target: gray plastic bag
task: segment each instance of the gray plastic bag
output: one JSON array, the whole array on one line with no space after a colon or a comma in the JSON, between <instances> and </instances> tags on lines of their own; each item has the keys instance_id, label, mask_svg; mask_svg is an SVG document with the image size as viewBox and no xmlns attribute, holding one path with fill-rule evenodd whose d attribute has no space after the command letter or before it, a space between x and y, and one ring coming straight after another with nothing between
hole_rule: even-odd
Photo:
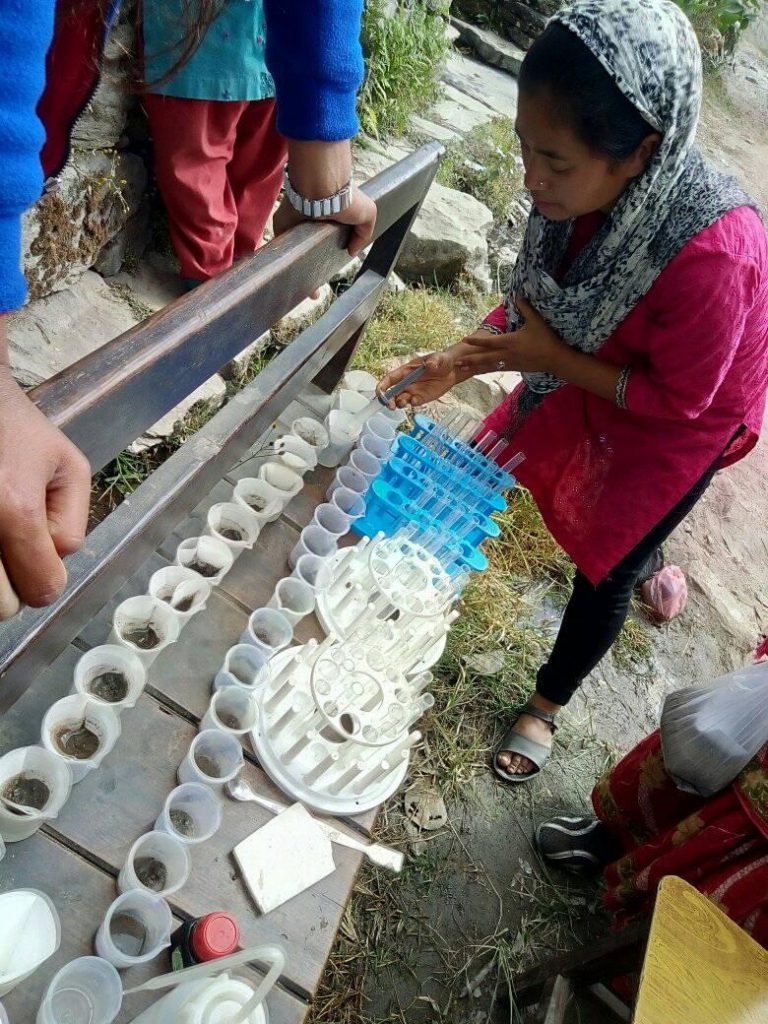
<instances>
[{"instance_id":1,"label":"gray plastic bag","mask_svg":"<svg viewBox=\"0 0 768 1024\"><path fill-rule=\"evenodd\" d=\"M687 688L668 695L663 704L660 727L663 756L666 770L680 789L706 797L721 791L730 783L768 741L768 662L740 669L705 686Z\"/></svg>"}]
</instances>

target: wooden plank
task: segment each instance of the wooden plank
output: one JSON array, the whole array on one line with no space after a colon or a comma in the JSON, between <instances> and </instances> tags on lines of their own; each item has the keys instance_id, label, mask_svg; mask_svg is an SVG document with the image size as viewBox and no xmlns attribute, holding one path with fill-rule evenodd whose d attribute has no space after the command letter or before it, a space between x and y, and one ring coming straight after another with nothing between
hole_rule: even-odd
<instances>
[{"instance_id":1,"label":"wooden plank","mask_svg":"<svg viewBox=\"0 0 768 1024\"><path fill-rule=\"evenodd\" d=\"M68 962L77 957L93 954L93 939L108 906L117 895L112 876L96 868L49 836L39 833L21 843L9 844L5 858L0 865L0 891L29 887L48 892L62 920L62 940L59 950L28 979L2 999L12 1024L33 1024L40 1001L53 975ZM275 987L267 999L271 1024L302 1024L308 1009L307 1004L281 987ZM128 988L170 970L170 957L165 951L153 963L121 972L124 987ZM158 997L153 993L127 997L116 1024L128 1024Z\"/></svg>"}]
</instances>

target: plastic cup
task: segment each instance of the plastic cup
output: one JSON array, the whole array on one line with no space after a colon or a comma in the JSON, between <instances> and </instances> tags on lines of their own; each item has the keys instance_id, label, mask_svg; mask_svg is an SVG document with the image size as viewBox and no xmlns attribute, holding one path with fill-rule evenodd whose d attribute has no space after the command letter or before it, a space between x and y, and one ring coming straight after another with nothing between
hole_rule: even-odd
<instances>
[{"instance_id":1,"label":"plastic cup","mask_svg":"<svg viewBox=\"0 0 768 1024\"><path fill-rule=\"evenodd\" d=\"M116 744L121 732L119 716L109 705L99 702L84 694L76 693L59 700L50 707L43 718L41 733L42 743L45 748L68 765L71 771L73 784L79 782L100 765ZM78 730L83 726L98 738L98 745L94 753L85 758L63 752L54 738L69 730Z\"/></svg>"},{"instance_id":2,"label":"plastic cup","mask_svg":"<svg viewBox=\"0 0 768 1024\"><path fill-rule=\"evenodd\" d=\"M365 476L360 472L351 466L347 465L339 468L326 493L326 500L330 501L335 490L340 487L345 487L355 492L360 495L364 495L368 487L368 483Z\"/></svg>"},{"instance_id":3,"label":"plastic cup","mask_svg":"<svg viewBox=\"0 0 768 1024\"><path fill-rule=\"evenodd\" d=\"M150 596L165 602L179 621L181 629L196 614L204 609L211 592L211 585L194 570L175 565L166 567L155 572L150 580L148 591Z\"/></svg>"},{"instance_id":4,"label":"plastic cup","mask_svg":"<svg viewBox=\"0 0 768 1024\"><path fill-rule=\"evenodd\" d=\"M349 531L351 519L332 501L323 503L315 508L312 521L330 534L338 539Z\"/></svg>"},{"instance_id":5,"label":"plastic cup","mask_svg":"<svg viewBox=\"0 0 768 1024\"><path fill-rule=\"evenodd\" d=\"M330 439L328 445L318 456L319 464L326 467L334 467L339 465L347 456L360 434L360 427L357 416L334 408L329 414L325 422Z\"/></svg>"},{"instance_id":6,"label":"plastic cup","mask_svg":"<svg viewBox=\"0 0 768 1024\"><path fill-rule=\"evenodd\" d=\"M309 584L298 578L291 576L278 581L273 594L268 603L268 607L276 609L282 613L294 629L301 620L314 611L315 603L315 592Z\"/></svg>"},{"instance_id":7,"label":"plastic cup","mask_svg":"<svg viewBox=\"0 0 768 1024\"><path fill-rule=\"evenodd\" d=\"M172 926L172 914L166 901L144 890L132 890L119 896L109 907L104 919L95 936L95 949L97 954L118 969L123 969L148 962L169 946Z\"/></svg>"},{"instance_id":8,"label":"plastic cup","mask_svg":"<svg viewBox=\"0 0 768 1024\"><path fill-rule=\"evenodd\" d=\"M260 525L260 529L268 523L273 522L279 517L282 508L278 496L272 488L262 480L257 478L242 478L236 485L233 492L233 499L235 503L241 506L255 518Z\"/></svg>"},{"instance_id":9,"label":"plastic cup","mask_svg":"<svg viewBox=\"0 0 768 1024\"><path fill-rule=\"evenodd\" d=\"M71 770L68 763L40 745L13 749L0 758L0 794L4 799L0 801L0 835L6 843L19 841L27 838L36 832L44 821L55 819L69 796L73 782ZM45 788L37 787L35 805L26 802L19 804L26 809L26 813L17 811L7 800L12 798L12 786L16 781L40 782Z\"/></svg>"},{"instance_id":10,"label":"plastic cup","mask_svg":"<svg viewBox=\"0 0 768 1024\"><path fill-rule=\"evenodd\" d=\"M176 564L183 567L189 568L201 575L211 587L218 585L226 574L231 568L234 560L233 555L229 548L218 539L208 536L187 538L179 544L176 553Z\"/></svg>"},{"instance_id":11,"label":"plastic cup","mask_svg":"<svg viewBox=\"0 0 768 1024\"><path fill-rule=\"evenodd\" d=\"M217 791L221 790L224 784L238 774L243 764L243 752L241 744L235 736L217 729L209 729L201 732L195 737L178 770L179 783L195 782L206 785Z\"/></svg>"},{"instance_id":12,"label":"plastic cup","mask_svg":"<svg viewBox=\"0 0 768 1024\"><path fill-rule=\"evenodd\" d=\"M317 464L317 449L307 442L293 433L289 433L281 436L275 441L274 446L275 452L280 455L289 453L297 456L301 459L308 465L309 469L314 469Z\"/></svg>"},{"instance_id":13,"label":"plastic cup","mask_svg":"<svg viewBox=\"0 0 768 1024\"><path fill-rule=\"evenodd\" d=\"M122 893L135 889L144 890L158 896L165 897L178 891L188 880L191 867L190 858L186 846L173 835L165 831L150 831L135 841L118 876L117 883L118 890ZM155 872L151 882L142 881L140 875L143 860L154 862L143 866L146 870Z\"/></svg>"},{"instance_id":14,"label":"plastic cup","mask_svg":"<svg viewBox=\"0 0 768 1024\"><path fill-rule=\"evenodd\" d=\"M291 424L291 432L314 449L318 455L322 450L328 446L330 438L326 427L320 422L309 416L296 418Z\"/></svg>"},{"instance_id":15,"label":"plastic cup","mask_svg":"<svg viewBox=\"0 0 768 1024\"><path fill-rule=\"evenodd\" d=\"M350 413L355 416L363 411L370 403L371 399L356 391L342 387L334 392L333 401L333 408L341 411Z\"/></svg>"},{"instance_id":16,"label":"plastic cup","mask_svg":"<svg viewBox=\"0 0 768 1024\"><path fill-rule=\"evenodd\" d=\"M162 811L155 822L155 831L166 832L186 846L197 845L212 837L218 830L221 824L222 816L221 804L211 787L197 783L184 783L173 790L167 797Z\"/></svg>"},{"instance_id":17,"label":"plastic cup","mask_svg":"<svg viewBox=\"0 0 768 1024\"><path fill-rule=\"evenodd\" d=\"M79 1024L112 1024L121 1009L123 994L123 986L115 966L100 957L88 956L70 961L54 975L45 993L37 1015L37 1024L68 1024L73 1021Z\"/></svg>"},{"instance_id":18,"label":"plastic cup","mask_svg":"<svg viewBox=\"0 0 768 1024\"><path fill-rule=\"evenodd\" d=\"M368 419L364 425L362 431L362 436L372 437L387 443L391 447L394 442L396 435L396 431L395 426L389 418L382 412L378 412Z\"/></svg>"},{"instance_id":19,"label":"plastic cup","mask_svg":"<svg viewBox=\"0 0 768 1024\"><path fill-rule=\"evenodd\" d=\"M377 380L371 373L361 370L349 370L345 372L342 381L343 387L361 393L369 400L375 396L377 387Z\"/></svg>"},{"instance_id":20,"label":"plastic cup","mask_svg":"<svg viewBox=\"0 0 768 1024\"><path fill-rule=\"evenodd\" d=\"M259 471L259 479L263 480L272 490L273 496L280 503L281 511L303 487L303 479L299 474L283 465L273 461L262 466Z\"/></svg>"},{"instance_id":21,"label":"plastic cup","mask_svg":"<svg viewBox=\"0 0 768 1024\"><path fill-rule=\"evenodd\" d=\"M256 725L258 714L258 706L252 693L240 686L227 686L214 691L208 709L201 722L200 730L218 729L239 736L251 731Z\"/></svg>"},{"instance_id":22,"label":"plastic cup","mask_svg":"<svg viewBox=\"0 0 768 1024\"><path fill-rule=\"evenodd\" d=\"M114 612L112 630L109 640L122 645L135 654L146 668L151 665L163 650L178 639L181 623L165 602L148 595L141 595L130 598L118 605Z\"/></svg>"},{"instance_id":23,"label":"plastic cup","mask_svg":"<svg viewBox=\"0 0 768 1024\"><path fill-rule=\"evenodd\" d=\"M384 440L371 434L367 434L363 433L358 444L358 448L363 451L374 456L383 462L387 461L393 456L393 449L392 442Z\"/></svg>"},{"instance_id":24,"label":"plastic cup","mask_svg":"<svg viewBox=\"0 0 768 1024\"><path fill-rule=\"evenodd\" d=\"M311 467L311 462L297 454L293 451L286 449L279 450L275 449L274 464L282 466L302 477L308 472ZM317 460L312 456L315 466Z\"/></svg>"},{"instance_id":25,"label":"plastic cup","mask_svg":"<svg viewBox=\"0 0 768 1024\"><path fill-rule=\"evenodd\" d=\"M313 554L326 559L337 550L337 538L315 523L311 523L302 530L298 541L289 555L288 560L290 567L294 569L300 557L306 554Z\"/></svg>"},{"instance_id":26,"label":"plastic cup","mask_svg":"<svg viewBox=\"0 0 768 1024\"><path fill-rule=\"evenodd\" d=\"M405 421L407 417L407 413L404 409L397 407L395 409L391 409L387 406L381 406L380 413L384 416L396 427Z\"/></svg>"},{"instance_id":27,"label":"plastic cup","mask_svg":"<svg viewBox=\"0 0 768 1024\"><path fill-rule=\"evenodd\" d=\"M268 658L287 646L293 638L293 629L291 624L281 612L273 608L260 608L253 612L245 629L240 639L240 643L252 645L258 649Z\"/></svg>"},{"instance_id":28,"label":"plastic cup","mask_svg":"<svg viewBox=\"0 0 768 1024\"><path fill-rule=\"evenodd\" d=\"M341 512L347 520L348 524L364 515L366 510L366 504L364 498L357 492L349 488L342 486L338 486L334 491L330 500L330 504Z\"/></svg>"},{"instance_id":29,"label":"plastic cup","mask_svg":"<svg viewBox=\"0 0 768 1024\"><path fill-rule=\"evenodd\" d=\"M381 471L383 465L382 461L373 455L361 449L356 449L351 452L348 465L366 479L368 486L378 476Z\"/></svg>"},{"instance_id":30,"label":"plastic cup","mask_svg":"<svg viewBox=\"0 0 768 1024\"><path fill-rule=\"evenodd\" d=\"M306 554L299 557L291 575L306 583L312 588L316 595L327 591L333 582L333 573L326 559L316 555Z\"/></svg>"},{"instance_id":31,"label":"plastic cup","mask_svg":"<svg viewBox=\"0 0 768 1024\"><path fill-rule=\"evenodd\" d=\"M238 686L257 693L269 676L265 671L268 660L268 656L263 649L250 643L239 643L231 648L227 652L223 666L216 675L213 686L215 690L229 686Z\"/></svg>"},{"instance_id":32,"label":"plastic cup","mask_svg":"<svg viewBox=\"0 0 768 1024\"><path fill-rule=\"evenodd\" d=\"M76 664L74 672L74 692L85 695L96 702L109 706L118 714L124 709L134 707L144 689L146 682L146 671L140 659L131 651L120 645L103 645L92 649L83 655Z\"/></svg>"},{"instance_id":33,"label":"plastic cup","mask_svg":"<svg viewBox=\"0 0 768 1024\"><path fill-rule=\"evenodd\" d=\"M245 549L251 549L256 542L261 528L259 521L251 512L236 502L215 503L208 511L206 533L225 544L235 560Z\"/></svg>"}]
</instances>

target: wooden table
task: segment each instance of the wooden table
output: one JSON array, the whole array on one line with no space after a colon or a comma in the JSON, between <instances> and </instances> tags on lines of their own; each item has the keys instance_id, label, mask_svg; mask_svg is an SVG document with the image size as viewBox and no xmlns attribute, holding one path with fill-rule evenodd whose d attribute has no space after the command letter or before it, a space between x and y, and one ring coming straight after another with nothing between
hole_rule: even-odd
<instances>
[{"instance_id":1,"label":"wooden table","mask_svg":"<svg viewBox=\"0 0 768 1024\"><path fill-rule=\"evenodd\" d=\"M63 922L62 944L58 954L3 1000L13 1024L33 1024L42 993L55 971L72 958L92 953L93 937L109 903L117 896L114 880L133 841L152 827L167 795L177 783L176 772L209 702L212 681L228 648L237 642L251 610L266 604L278 579L288 573L287 556L324 493L332 471L317 469L278 521L264 528L253 551L242 554L220 586L215 588L205 610L189 621L178 642L167 648L150 668L147 688L134 709L122 713L122 736L109 758L77 786L59 817L27 841L11 844L0 868L0 892L19 887L41 888L54 900ZM187 884L168 900L179 921L219 909L234 912L241 925L243 946L273 942L285 948L287 968L268 1001L273 1024L299 1024L318 986L361 861L359 853L334 845L335 873L268 915L260 915L239 877L231 853L233 847L272 816L253 804L241 804L225 799L222 829L211 840L191 848L192 874ZM235 466L116 596L0 720L0 755L15 747L39 742L41 720L49 705L71 691L74 665L84 651L107 641L113 608L128 596L145 592L152 572L171 563L179 540L201 533L209 505L230 497L235 480L255 474L264 456L256 455ZM292 403L270 434L276 437L297 416L320 411L328 399L313 391L300 403ZM258 791L280 799L280 794L260 770L247 739L244 775ZM166 953L148 966L123 973L125 988L170 968ZM127 1024L150 1000L129 996L118 1021ZM296 637L302 642L323 635L314 617L299 624ZM375 811L346 822L365 835L373 823Z\"/></svg>"}]
</instances>

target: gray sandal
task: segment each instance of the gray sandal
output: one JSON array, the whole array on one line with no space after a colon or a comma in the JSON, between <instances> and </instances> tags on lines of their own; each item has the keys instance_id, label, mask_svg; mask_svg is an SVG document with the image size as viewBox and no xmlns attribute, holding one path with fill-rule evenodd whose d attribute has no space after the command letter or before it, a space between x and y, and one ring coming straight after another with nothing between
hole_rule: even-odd
<instances>
[{"instance_id":1,"label":"gray sandal","mask_svg":"<svg viewBox=\"0 0 768 1024\"><path fill-rule=\"evenodd\" d=\"M511 783L526 783L539 774L552 752L551 748L530 739L514 731L514 725L503 739L493 759L493 770L503 781ZM526 773L511 774L498 764L498 757L500 753L518 754L530 760L535 765L534 769ZM554 734L557 728L555 721L556 713L544 711L529 703L522 709L521 714L527 714L548 724Z\"/></svg>"}]
</instances>

